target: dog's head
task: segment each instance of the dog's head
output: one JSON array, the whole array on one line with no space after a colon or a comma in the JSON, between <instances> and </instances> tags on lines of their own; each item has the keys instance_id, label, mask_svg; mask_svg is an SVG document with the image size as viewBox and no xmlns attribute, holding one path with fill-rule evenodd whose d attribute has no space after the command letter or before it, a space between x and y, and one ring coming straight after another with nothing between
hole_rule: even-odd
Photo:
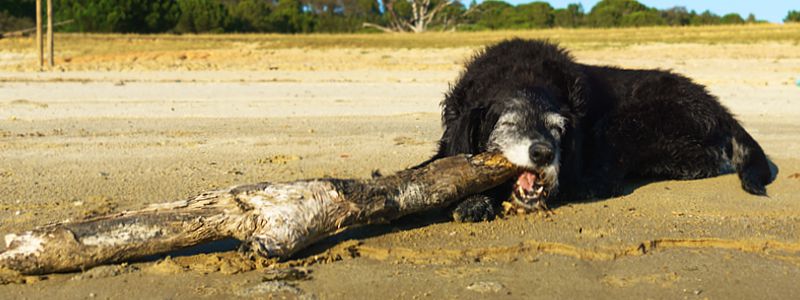
<instances>
[{"instance_id":1,"label":"dog's head","mask_svg":"<svg viewBox=\"0 0 800 300\"><path fill-rule=\"evenodd\" d=\"M502 152L509 161L523 170L514 183L512 199L518 204L529 209L543 208L546 200L557 193L559 184L559 174L561 158L561 141L566 132L568 124L567 118L561 114L560 109L546 92L527 92L495 102L489 112L497 118L488 135L486 150Z\"/></svg>"}]
</instances>

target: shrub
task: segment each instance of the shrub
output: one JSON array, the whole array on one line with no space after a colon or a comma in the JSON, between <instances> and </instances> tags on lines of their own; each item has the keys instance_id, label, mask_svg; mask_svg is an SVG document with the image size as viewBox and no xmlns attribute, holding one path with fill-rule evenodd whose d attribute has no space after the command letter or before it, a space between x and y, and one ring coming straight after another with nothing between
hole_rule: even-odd
<instances>
[{"instance_id":1,"label":"shrub","mask_svg":"<svg viewBox=\"0 0 800 300\"><path fill-rule=\"evenodd\" d=\"M180 11L177 4L174 0L56 0L53 5L56 10L56 19L63 20L75 20L72 24L65 26L63 30L85 32L118 32L129 33L133 32L144 33L162 32L172 29L176 24Z\"/></svg>"},{"instance_id":2,"label":"shrub","mask_svg":"<svg viewBox=\"0 0 800 300\"><path fill-rule=\"evenodd\" d=\"M20 17L16 17L12 15L7 11L0 11L0 33L15 31L30 28L34 26L34 21L29 18Z\"/></svg>"},{"instance_id":3,"label":"shrub","mask_svg":"<svg viewBox=\"0 0 800 300\"><path fill-rule=\"evenodd\" d=\"M506 10L513 10L513 6L503 1L485 1L474 8L474 12L468 16L468 21L476 26L473 27L475 28L498 29L507 27L508 23L504 17L504 13L507 14Z\"/></svg>"},{"instance_id":4,"label":"shrub","mask_svg":"<svg viewBox=\"0 0 800 300\"><path fill-rule=\"evenodd\" d=\"M274 11L270 16L270 20L277 32L292 33L303 33L312 32L314 28L314 19L309 15L304 13L302 3L298 0L278 0L278 3Z\"/></svg>"},{"instance_id":5,"label":"shrub","mask_svg":"<svg viewBox=\"0 0 800 300\"><path fill-rule=\"evenodd\" d=\"M720 21L723 24L743 24L746 22L745 21L739 14L735 13L731 13L723 16Z\"/></svg>"},{"instance_id":6,"label":"shrub","mask_svg":"<svg viewBox=\"0 0 800 300\"><path fill-rule=\"evenodd\" d=\"M512 9L507 9L504 11L506 18L507 27L516 28L547 28L552 27L554 15L553 14L554 8L545 2L533 2L531 3L519 5Z\"/></svg>"},{"instance_id":7,"label":"shrub","mask_svg":"<svg viewBox=\"0 0 800 300\"><path fill-rule=\"evenodd\" d=\"M691 19L690 24L693 25L712 25L721 23L721 18L717 15L714 14L707 10L700 14L694 14Z\"/></svg>"},{"instance_id":8,"label":"shrub","mask_svg":"<svg viewBox=\"0 0 800 300\"><path fill-rule=\"evenodd\" d=\"M666 9L661 11L661 15L664 20L668 25L675 26L682 26L689 25L693 14L689 13L685 7L676 6L672 8Z\"/></svg>"},{"instance_id":9,"label":"shrub","mask_svg":"<svg viewBox=\"0 0 800 300\"><path fill-rule=\"evenodd\" d=\"M225 6L215 0L178 0L181 14L175 27L176 31L182 33L222 32L224 32L225 28L229 21L228 11Z\"/></svg>"},{"instance_id":10,"label":"shrub","mask_svg":"<svg viewBox=\"0 0 800 300\"><path fill-rule=\"evenodd\" d=\"M235 31L246 32L265 32L272 31L274 28L270 21L269 16L271 14L272 8L266 1L260 0L243 0L232 6L230 10L231 24L231 29Z\"/></svg>"},{"instance_id":11,"label":"shrub","mask_svg":"<svg viewBox=\"0 0 800 300\"><path fill-rule=\"evenodd\" d=\"M641 11L646 11L647 7L635 0L602 0L595 5L587 16L587 25L595 27L613 27L621 25L622 19L626 15Z\"/></svg>"},{"instance_id":12,"label":"shrub","mask_svg":"<svg viewBox=\"0 0 800 300\"><path fill-rule=\"evenodd\" d=\"M660 13L656 10L648 10L646 11L642 11L634 12L630 14L624 16L620 22L620 26L634 27L651 26L662 25L666 25L666 21L662 18Z\"/></svg>"},{"instance_id":13,"label":"shrub","mask_svg":"<svg viewBox=\"0 0 800 300\"><path fill-rule=\"evenodd\" d=\"M800 22L800 11L789 11L787 15L784 19L783 21L787 23L792 22Z\"/></svg>"},{"instance_id":14,"label":"shrub","mask_svg":"<svg viewBox=\"0 0 800 300\"><path fill-rule=\"evenodd\" d=\"M568 28L581 26L584 16L584 12L582 6L579 4L570 4L564 9L556 9L554 12L554 26Z\"/></svg>"}]
</instances>

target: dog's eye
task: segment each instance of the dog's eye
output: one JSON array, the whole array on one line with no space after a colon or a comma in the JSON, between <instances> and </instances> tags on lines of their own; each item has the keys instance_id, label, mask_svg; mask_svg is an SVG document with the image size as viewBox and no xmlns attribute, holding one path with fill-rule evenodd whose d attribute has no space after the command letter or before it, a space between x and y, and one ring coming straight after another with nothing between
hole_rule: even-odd
<instances>
[{"instance_id":1,"label":"dog's eye","mask_svg":"<svg viewBox=\"0 0 800 300\"><path fill-rule=\"evenodd\" d=\"M566 123L566 118L559 114L554 112L545 114L544 119L545 120L544 124L550 129L551 133L554 137L559 138L564 135L565 131Z\"/></svg>"},{"instance_id":2,"label":"dog's eye","mask_svg":"<svg viewBox=\"0 0 800 300\"><path fill-rule=\"evenodd\" d=\"M565 132L564 133L564 128L560 127L556 127L551 129L551 133L554 137L559 138L563 136Z\"/></svg>"}]
</instances>

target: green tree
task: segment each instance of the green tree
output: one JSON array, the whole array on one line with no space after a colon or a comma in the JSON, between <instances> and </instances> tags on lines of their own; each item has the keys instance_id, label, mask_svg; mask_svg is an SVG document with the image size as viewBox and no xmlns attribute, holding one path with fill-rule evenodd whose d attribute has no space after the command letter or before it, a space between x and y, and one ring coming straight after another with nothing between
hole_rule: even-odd
<instances>
[{"instance_id":1,"label":"green tree","mask_svg":"<svg viewBox=\"0 0 800 300\"><path fill-rule=\"evenodd\" d=\"M720 24L721 19L718 15L714 14L707 10L700 14L693 14L690 23L692 25L711 25Z\"/></svg>"},{"instance_id":2,"label":"green tree","mask_svg":"<svg viewBox=\"0 0 800 300\"><path fill-rule=\"evenodd\" d=\"M628 14L623 16L620 22L620 26L633 27L641 27L648 26L667 25L666 21L662 18L660 12L653 9L654 10L639 11Z\"/></svg>"},{"instance_id":3,"label":"green tree","mask_svg":"<svg viewBox=\"0 0 800 300\"><path fill-rule=\"evenodd\" d=\"M178 0L178 4L180 8L181 14L174 31L182 33L224 32L225 28L229 21L227 8L220 2L215 0Z\"/></svg>"},{"instance_id":4,"label":"green tree","mask_svg":"<svg viewBox=\"0 0 800 300\"><path fill-rule=\"evenodd\" d=\"M800 11L796 11L792 10L794 11L789 11L787 15L783 20L785 23L796 22L800 22Z\"/></svg>"},{"instance_id":5,"label":"green tree","mask_svg":"<svg viewBox=\"0 0 800 300\"><path fill-rule=\"evenodd\" d=\"M746 21L748 23L758 23L758 21L753 13L749 13L747 18Z\"/></svg>"},{"instance_id":6,"label":"green tree","mask_svg":"<svg viewBox=\"0 0 800 300\"><path fill-rule=\"evenodd\" d=\"M464 14L467 12L467 8L459 1L454 1L443 9L435 18L435 22L433 26L440 29L452 29L461 23L464 22L465 18Z\"/></svg>"},{"instance_id":7,"label":"green tree","mask_svg":"<svg viewBox=\"0 0 800 300\"><path fill-rule=\"evenodd\" d=\"M744 24L745 20L737 13L731 13L724 15L721 19L721 23L724 24Z\"/></svg>"},{"instance_id":8,"label":"green tree","mask_svg":"<svg viewBox=\"0 0 800 300\"><path fill-rule=\"evenodd\" d=\"M594 27L615 27L621 25L622 19L624 16L636 12L645 11L649 8L635 0L602 0L595 5L587 16L587 25Z\"/></svg>"},{"instance_id":9,"label":"green tree","mask_svg":"<svg viewBox=\"0 0 800 300\"><path fill-rule=\"evenodd\" d=\"M119 13L112 13L115 8L110 1L105 0L95 1L67 0L57 0L54 6L59 8L56 12L56 19L71 19L75 22L63 28L68 31L89 32L113 32L115 26L111 23L116 22L116 18L112 18Z\"/></svg>"},{"instance_id":10,"label":"green tree","mask_svg":"<svg viewBox=\"0 0 800 300\"><path fill-rule=\"evenodd\" d=\"M65 26L63 30L85 32L117 32L130 33L137 32L142 33L163 32L174 27L180 14L179 8L174 0L55 0L54 4L57 20L75 20L72 24Z\"/></svg>"},{"instance_id":11,"label":"green tree","mask_svg":"<svg viewBox=\"0 0 800 300\"><path fill-rule=\"evenodd\" d=\"M6 11L9 15L19 17L24 17L35 18L35 0L3 0L0 6L0 11Z\"/></svg>"},{"instance_id":12,"label":"green tree","mask_svg":"<svg viewBox=\"0 0 800 300\"><path fill-rule=\"evenodd\" d=\"M35 14L35 0L2 0L2 4L0 4L0 33L19 30L29 28L34 26Z\"/></svg>"},{"instance_id":13,"label":"green tree","mask_svg":"<svg viewBox=\"0 0 800 300\"><path fill-rule=\"evenodd\" d=\"M291 33L303 33L312 32L314 28L314 18L304 13L302 3L298 0L278 0L278 4L273 12L270 16L271 23L273 24L278 32Z\"/></svg>"},{"instance_id":14,"label":"green tree","mask_svg":"<svg viewBox=\"0 0 800 300\"><path fill-rule=\"evenodd\" d=\"M353 32L362 30L362 24L366 22L375 23L380 21L380 4L375 0L306 0L305 4L310 8L311 15L306 13L306 17L314 17L314 32Z\"/></svg>"},{"instance_id":15,"label":"green tree","mask_svg":"<svg viewBox=\"0 0 800 300\"><path fill-rule=\"evenodd\" d=\"M661 11L661 15L664 20L668 25L673 26L682 26L689 25L693 14L689 13L685 7L676 6L672 8L666 9Z\"/></svg>"},{"instance_id":16,"label":"green tree","mask_svg":"<svg viewBox=\"0 0 800 300\"><path fill-rule=\"evenodd\" d=\"M584 13L583 8L581 4L569 4L566 8L562 9L556 9L554 12L554 26L568 28L577 27L581 25L584 17Z\"/></svg>"},{"instance_id":17,"label":"green tree","mask_svg":"<svg viewBox=\"0 0 800 300\"><path fill-rule=\"evenodd\" d=\"M0 13L0 34L7 32L13 31L30 28L34 26L34 22L32 19L23 17L18 17L11 14L10 12L2 10Z\"/></svg>"},{"instance_id":18,"label":"green tree","mask_svg":"<svg viewBox=\"0 0 800 300\"><path fill-rule=\"evenodd\" d=\"M485 1L479 4L473 9L473 13L468 16L470 23L475 24L476 29L498 29L505 28L508 24L504 18L504 11L515 8L513 6L503 1L489 0L491 1Z\"/></svg>"},{"instance_id":19,"label":"green tree","mask_svg":"<svg viewBox=\"0 0 800 300\"><path fill-rule=\"evenodd\" d=\"M380 4L377 0L350 0L346 2L344 14L347 16L359 17L369 21L374 21L380 18L381 15Z\"/></svg>"},{"instance_id":20,"label":"green tree","mask_svg":"<svg viewBox=\"0 0 800 300\"><path fill-rule=\"evenodd\" d=\"M34 26L35 14L35 0L0 0L3 4L0 4L0 33L24 29L29 28Z\"/></svg>"},{"instance_id":21,"label":"green tree","mask_svg":"<svg viewBox=\"0 0 800 300\"><path fill-rule=\"evenodd\" d=\"M506 8L503 12L505 28L548 28L553 26L554 10L550 4L545 2L533 2L519 5L514 8Z\"/></svg>"},{"instance_id":22,"label":"green tree","mask_svg":"<svg viewBox=\"0 0 800 300\"><path fill-rule=\"evenodd\" d=\"M144 18L144 22L146 25L144 31L138 30L136 29L141 27L132 28L134 27L128 28L131 32L145 32L149 33L164 32L170 30L175 27L180 16L180 9L176 1L172 0L142 0L141 6L148 8L140 16ZM131 7L132 11L136 9L135 7Z\"/></svg>"},{"instance_id":23,"label":"green tree","mask_svg":"<svg viewBox=\"0 0 800 300\"><path fill-rule=\"evenodd\" d=\"M234 31L249 32L268 32L274 30L269 18L272 10L272 6L264 0L242 0L230 7L231 27Z\"/></svg>"}]
</instances>

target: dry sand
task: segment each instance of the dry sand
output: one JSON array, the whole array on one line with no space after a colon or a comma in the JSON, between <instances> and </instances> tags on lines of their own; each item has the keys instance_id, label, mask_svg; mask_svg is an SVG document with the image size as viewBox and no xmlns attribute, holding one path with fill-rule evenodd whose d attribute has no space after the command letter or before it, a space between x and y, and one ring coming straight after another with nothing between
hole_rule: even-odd
<instances>
[{"instance_id":1,"label":"dry sand","mask_svg":"<svg viewBox=\"0 0 800 300\"><path fill-rule=\"evenodd\" d=\"M441 212L408 217L392 224L356 229L325 241L287 262L266 266L231 251L236 243L224 242L142 262L101 267L78 273L25 278L0 273L0 299L146 298L177 299L253 297L401 299L416 298L664 298L709 299L798 298L800 290L800 90L793 82L800 73L800 45L764 43L727 45L649 44L575 51L578 60L591 63L678 70L704 84L734 112L771 157L780 171L767 199L743 193L735 175L692 181L665 181L631 186L630 195L596 202L558 204L550 215L514 216L486 223L460 224L447 221ZM191 71L154 62L155 58L76 57L65 73L4 72L0 78L0 234L18 232L39 225L140 207L146 204L186 197L207 189L266 180L279 181L322 176L367 177L374 168L389 173L416 164L432 155L440 131L438 102L472 48L379 50L375 49L275 50L272 58L286 57L277 70L250 68L239 57L209 63L203 55L183 57L176 64L213 67ZM7 69L13 69L29 56L0 51ZM300 280L280 272L293 265L311 274Z\"/></svg>"}]
</instances>

